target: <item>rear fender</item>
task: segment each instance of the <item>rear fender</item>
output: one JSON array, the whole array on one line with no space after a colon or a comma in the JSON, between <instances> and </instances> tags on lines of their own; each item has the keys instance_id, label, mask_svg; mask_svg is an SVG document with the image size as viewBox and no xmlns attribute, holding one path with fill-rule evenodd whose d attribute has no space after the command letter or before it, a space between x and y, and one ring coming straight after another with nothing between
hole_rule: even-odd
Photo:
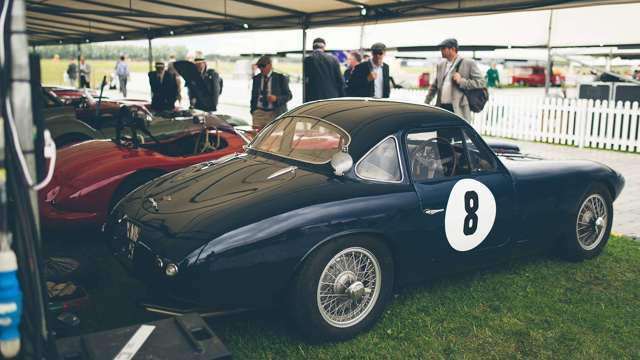
<instances>
[{"instance_id":1,"label":"rear fender","mask_svg":"<svg viewBox=\"0 0 640 360\"><path fill-rule=\"evenodd\" d=\"M101 139L105 137L97 130L85 123L74 118L65 117L58 118L46 121L46 125L51 133L53 138L57 139L63 136L73 134L78 134L93 139Z\"/></svg>"}]
</instances>

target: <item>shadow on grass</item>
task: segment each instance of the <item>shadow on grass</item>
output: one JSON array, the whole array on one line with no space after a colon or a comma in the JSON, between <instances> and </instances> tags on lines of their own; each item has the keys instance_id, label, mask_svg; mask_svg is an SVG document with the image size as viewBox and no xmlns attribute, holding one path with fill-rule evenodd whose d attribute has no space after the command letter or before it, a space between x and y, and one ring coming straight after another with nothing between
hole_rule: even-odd
<instances>
[{"instance_id":1,"label":"shadow on grass","mask_svg":"<svg viewBox=\"0 0 640 360\"><path fill-rule=\"evenodd\" d=\"M379 358L476 357L480 356L525 358L578 357L632 357L639 354L633 340L639 338L640 274L637 264L640 259L640 244L624 238L613 238L603 255L593 260L580 263L567 263L552 252L509 261L475 270L433 279L396 290L394 298L380 320L370 332L343 343L314 345L308 344L290 324L286 307L258 310L206 319L213 330L238 358L364 358ZM88 289L94 306L82 318L82 332L92 332L153 320L159 317L143 312L136 304L145 292L142 284L130 278L110 254L103 242L90 234L84 237L47 239L47 255L71 256L96 267L98 283Z\"/></svg>"}]
</instances>

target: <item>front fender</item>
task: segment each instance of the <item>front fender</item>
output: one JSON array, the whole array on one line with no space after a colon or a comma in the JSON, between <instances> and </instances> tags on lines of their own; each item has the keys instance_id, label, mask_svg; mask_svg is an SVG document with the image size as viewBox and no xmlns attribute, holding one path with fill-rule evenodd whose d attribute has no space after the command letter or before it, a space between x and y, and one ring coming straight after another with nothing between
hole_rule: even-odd
<instances>
[{"instance_id":1,"label":"front fender","mask_svg":"<svg viewBox=\"0 0 640 360\"><path fill-rule=\"evenodd\" d=\"M196 261L191 263L185 274L191 284L213 284L213 289L204 289L199 286L190 290L198 297L232 304L246 300L256 303L265 303L278 298L291 283L297 270L308 256L324 244L337 238L358 234L374 235L384 238L392 250L407 238L416 214L421 214L418 208L417 195L412 190L407 192L358 198L311 206L267 219L265 223L251 224L215 239L203 247ZM225 302L220 297L220 292L232 295ZM406 249L410 247L409 241L405 241ZM314 215L304 217L303 213ZM263 230L257 232L257 226Z\"/></svg>"}]
</instances>

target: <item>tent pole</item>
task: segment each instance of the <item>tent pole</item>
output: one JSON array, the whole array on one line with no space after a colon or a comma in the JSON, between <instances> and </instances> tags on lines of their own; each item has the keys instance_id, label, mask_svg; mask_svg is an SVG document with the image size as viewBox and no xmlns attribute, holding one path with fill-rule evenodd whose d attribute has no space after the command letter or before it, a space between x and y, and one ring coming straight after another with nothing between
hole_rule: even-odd
<instances>
[{"instance_id":1,"label":"tent pole","mask_svg":"<svg viewBox=\"0 0 640 360\"><path fill-rule=\"evenodd\" d=\"M365 23L363 22L360 29L360 42L359 51L362 55L364 48L364 31Z\"/></svg>"},{"instance_id":2,"label":"tent pole","mask_svg":"<svg viewBox=\"0 0 640 360\"><path fill-rule=\"evenodd\" d=\"M552 28L553 14L553 10L550 10L550 14L548 28L547 52L547 68L545 72L545 96L548 96L551 84L552 68L551 43Z\"/></svg>"},{"instance_id":3,"label":"tent pole","mask_svg":"<svg viewBox=\"0 0 640 360\"><path fill-rule=\"evenodd\" d=\"M152 43L152 39L150 35L148 38L148 59L149 71L152 71L153 69L153 56Z\"/></svg>"},{"instance_id":4,"label":"tent pole","mask_svg":"<svg viewBox=\"0 0 640 360\"><path fill-rule=\"evenodd\" d=\"M77 43L77 73L76 71L78 81L77 85L79 89L80 87L80 59L82 55L81 54L81 44L79 43Z\"/></svg>"},{"instance_id":5,"label":"tent pole","mask_svg":"<svg viewBox=\"0 0 640 360\"><path fill-rule=\"evenodd\" d=\"M305 68L304 61L306 57L306 48L307 26L307 21L306 17L303 17L302 22L302 77L302 94L303 104L305 101L305 96L306 98L305 89L306 80L305 75Z\"/></svg>"}]
</instances>

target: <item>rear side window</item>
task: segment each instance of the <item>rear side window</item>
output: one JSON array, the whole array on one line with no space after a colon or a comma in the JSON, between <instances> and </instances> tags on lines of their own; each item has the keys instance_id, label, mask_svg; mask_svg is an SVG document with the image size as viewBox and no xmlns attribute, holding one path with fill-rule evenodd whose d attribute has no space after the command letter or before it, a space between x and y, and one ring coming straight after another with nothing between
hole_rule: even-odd
<instances>
[{"instance_id":1,"label":"rear side window","mask_svg":"<svg viewBox=\"0 0 640 360\"><path fill-rule=\"evenodd\" d=\"M468 134L467 130L463 130L464 138L469 156L469 160L471 167L471 172L490 172L496 170L496 164L494 156L486 151L484 147L478 147Z\"/></svg>"},{"instance_id":2,"label":"rear side window","mask_svg":"<svg viewBox=\"0 0 640 360\"><path fill-rule=\"evenodd\" d=\"M391 136L384 139L376 145L360 160L356 166L356 174L363 179L385 182L402 182L402 174L400 162L398 154L398 145L395 137Z\"/></svg>"}]
</instances>

